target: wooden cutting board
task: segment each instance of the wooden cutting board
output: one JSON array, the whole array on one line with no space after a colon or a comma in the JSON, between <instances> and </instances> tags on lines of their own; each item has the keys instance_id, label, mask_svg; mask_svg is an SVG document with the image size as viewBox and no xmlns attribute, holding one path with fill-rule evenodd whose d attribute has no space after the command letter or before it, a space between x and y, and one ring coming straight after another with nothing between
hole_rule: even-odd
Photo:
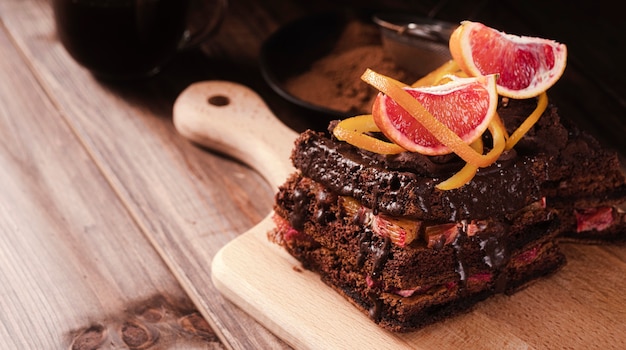
<instances>
[{"instance_id":1,"label":"wooden cutting board","mask_svg":"<svg viewBox=\"0 0 626 350\"><path fill-rule=\"evenodd\" d=\"M317 275L302 269L298 262L277 246L268 241L266 234L273 227L270 216L222 248L212 261L212 281L221 293L295 348L308 349L457 349L491 349L626 348L626 247L564 244L563 248L569 263L553 276L538 281L512 296L499 295L479 304L473 311L411 333L395 334L381 329L348 302L319 280ZM257 94L246 87L231 82L207 81L192 85L179 96L174 109L174 122L180 133L192 141L241 160L258 170L276 189L293 170L289 158L296 133L284 125L276 118Z\"/></svg>"}]
</instances>

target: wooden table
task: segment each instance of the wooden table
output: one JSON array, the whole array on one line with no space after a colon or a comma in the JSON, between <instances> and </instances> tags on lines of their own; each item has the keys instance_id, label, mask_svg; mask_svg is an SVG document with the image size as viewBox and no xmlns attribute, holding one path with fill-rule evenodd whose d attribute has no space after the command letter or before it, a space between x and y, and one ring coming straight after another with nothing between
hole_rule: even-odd
<instances>
[{"instance_id":1,"label":"wooden table","mask_svg":"<svg viewBox=\"0 0 626 350\"><path fill-rule=\"evenodd\" d=\"M272 1L233 0L219 34L199 50L182 53L155 78L131 83L111 83L97 80L71 60L56 38L50 8L47 0L1 0L0 11L0 349L75 349L106 348L286 348L290 347L225 298L209 282L197 287L210 273L212 256L225 244L260 221L271 209L274 190L260 175L244 164L191 143L174 130L171 111L176 97L193 82L218 79L239 82L255 90L285 124L298 131L308 127L324 128L275 94L262 79L257 60L262 42L283 24L317 10L350 4L346 2ZM617 14L599 12L602 6L560 14L560 25L550 19L558 9L535 10L529 3L481 1L480 6L432 1L410 6L405 1L389 1L386 9L409 9L421 15L436 10L439 18L457 21L471 17L513 32L534 33L569 43L571 63L554 96L572 116L621 150L625 150L625 82L622 65L624 54L613 51L624 26ZM591 19L591 29L565 25L583 18ZM187 254L195 244L202 244L203 255ZM362 7L383 8L375 2L358 2Z\"/></svg>"}]
</instances>

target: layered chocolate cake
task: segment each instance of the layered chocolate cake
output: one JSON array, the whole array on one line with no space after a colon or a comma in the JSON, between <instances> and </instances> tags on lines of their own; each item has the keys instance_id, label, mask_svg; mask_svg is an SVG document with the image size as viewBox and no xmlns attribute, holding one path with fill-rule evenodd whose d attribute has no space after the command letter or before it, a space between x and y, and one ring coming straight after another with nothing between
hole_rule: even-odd
<instances>
[{"instance_id":1,"label":"layered chocolate cake","mask_svg":"<svg viewBox=\"0 0 626 350\"><path fill-rule=\"evenodd\" d=\"M623 169L617 152L604 146L593 136L577 127L571 120L559 117L556 107L550 106L535 126L520 141L515 148L516 154L531 157L536 154L548 155L546 163L546 179L541 185L541 194L547 205L557 211L560 224L558 241L574 241L582 243L606 243L614 241L626 241L626 217L624 213L626 202L626 182ZM510 125L516 125L528 110L521 110L506 116ZM514 109L516 105L523 105L524 101L510 100L509 105Z\"/></svg>"},{"instance_id":2,"label":"layered chocolate cake","mask_svg":"<svg viewBox=\"0 0 626 350\"><path fill-rule=\"evenodd\" d=\"M496 293L513 293L538 277L552 273L566 262L558 246L559 236L580 240L606 240L625 239L626 220L617 205L626 201L626 182L620 170L617 154L604 149L595 139L560 119L555 106L550 106L532 130L526 135L515 149L503 155L489 168L481 169L473 180L458 190L439 191L433 186L460 168L462 163L453 156L430 157L408 152L391 156L372 153L333 138L332 134L305 131L296 142L291 160L298 170L278 191L275 208L276 230L270 233L270 239L281 245L307 268L319 273L324 281L350 300L383 327L395 331L408 331L457 313ZM532 102L512 100L498 108L499 115L510 125L534 109Z\"/></svg>"},{"instance_id":3,"label":"layered chocolate cake","mask_svg":"<svg viewBox=\"0 0 626 350\"><path fill-rule=\"evenodd\" d=\"M382 327L392 331L407 332L467 310L478 302L498 293L512 294L539 278L553 273L566 263L558 243L565 239L593 243L626 239L626 216L619 206L626 204L626 182L616 153L603 147L596 139L560 116L556 107L550 103L536 122L513 147L502 152L493 164L478 169L473 177L463 184L452 189L439 189L438 185L463 169L466 164L457 154L427 155L409 151L392 154L380 154L338 139L335 131L341 121L331 122L328 132L305 131L296 141L291 159L297 170L279 189L274 207L276 228L267 234L270 240L282 246L306 268L318 273L323 281L340 293ZM509 135L513 134L538 107L535 99L515 99L499 96L496 114ZM481 135L483 144L496 146L491 133Z\"/></svg>"}]
</instances>

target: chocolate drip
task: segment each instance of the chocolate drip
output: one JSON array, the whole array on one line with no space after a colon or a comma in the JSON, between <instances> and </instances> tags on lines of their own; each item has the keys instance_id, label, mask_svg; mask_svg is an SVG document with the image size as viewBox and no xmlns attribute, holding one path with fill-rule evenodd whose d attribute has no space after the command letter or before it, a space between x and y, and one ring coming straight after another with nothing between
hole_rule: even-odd
<instances>
[{"instance_id":1,"label":"chocolate drip","mask_svg":"<svg viewBox=\"0 0 626 350\"><path fill-rule=\"evenodd\" d=\"M484 253L483 260L487 266L494 270L494 281L493 288L496 293L502 293L506 290L508 283L508 277L506 272L503 268L507 264L510 259L510 254L505 243L506 239L500 239L501 232L507 232L503 229L499 229L492 233L483 234L479 235L479 244L481 249Z\"/></svg>"},{"instance_id":2,"label":"chocolate drip","mask_svg":"<svg viewBox=\"0 0 626 350\"><path fill-rule=\"evenodd\" d=\"M363 232L362 233L359 240L359 252L357 258L357 266L362 267L369 253L369 249L372 235L372 231L368 230L367 230Z\"/></svg>"},{"instance_id":3,"label":"chocolate drip","mask_svg":"<svg viewBox=\"0 0 626 350\"><path fill-rule=\"evenodd\" d=\"M326 224L335 220L336 218L334 214L330 209L332 204L337 202L337 195L334 194L327 191L322 190L317 193L317 198L318 204L313 218L317 223L322 224Z\"/></svg>"},{"instance_id":4,"label":"chocolate drip","mask_svg":"<svg viewBox=\"0 0 626 350\"><path fill-rule=\"evenodd\" d=\"M374 264L371 275L374 279L378 277L389 255L391 247L391 241L389 237L384 237L384 239L376 244L372 244L371 248L375 258Z\"/></svg>"},{"instance_id":5,"label":"chocolate drip","mask_svg":"<svg viewBox=\"0 0 626 350\"><path fill-rule=\"evenodd\" d=\"M459 284L460 292L464 291L467 281L467 275L465 267L465 263L462 258L462 253L463 245L468 238L467 233L465 229L468 226L464 225L461 225L459 231L461 232L457 232L456 237L452 243L452 247L454 248L454 252L456 263L455 271L459 276Z\"/></svg>"},{"instance_id":6,"label":"chocolate drip","mask_svg":"<svg viewBox=\"0 0 626 350\"><path fill-rule=\"evenodd\" d=\"M370 276L374 282L378 280L385 263L389 257L392 241L387 237L381 240L382 239L375 239L373 234L370 230L366 230L361 236L359 248L359 253L357 261L357 264L362 267L367 257L371 254L373 258L373 264ZM377 289L371 289L368 293L368 297L371 303L369 310L369 315L372 319L377 320L380 318L382 310L382 302L380 299L380 291Z\"/></svg>"},{"instance_id":7,"label":"chocolate drip","mask_svg":"<svg viewBox=\"0 0 626 350\"><path fill-rule=\"evenodd\" d=\"M359 251L357 261L358 266L362 266L369 255L371 254L373 258L373 264L370 276L374 279L378 277L390 253L391 247L391 241L387 236L382 239L376 239L372 231L370 230L365 230L361 235L359 242Z\"/></svg>"},{"instance_id":8,"label":"chocolate drip","mask_svg":"<svg viewBox=\"0 0 626 350\"><path fill-rule=\"evenodd\" d=\"M307 211L310 199L305 191L301 189L295 189L293 195L293 211L289 215L288 219L291 226L295 229L299 231L303 229L306 221L307 215Z\"/></svg>"},{"instance_id":9,"label":"chocolate drip","mask_svg":"<svg viewBox=\"0 0 626 350\"><path fill-rule=\"evenodd\" d=\"M494 269L500 268L508 259L508 255L505 244L501 243L498 236L493 234L489 234L486 238L481 239L480 244L481 249L485 252L483 259L486 265Z\"/></svg>"},{"instance_id":10,"label":"chocolate drip","mask_svg":"<svg viewBox=\"0 0 626 350\"><path fill-rule=\"evenodd\" d=\"M369 309L369 316L374 320L379 320L382 312L382 302L379 298L379 295L375 293L371 292L372 293L368 293L368 297L371 302L372 305Z\"/></svg>"}]
</instances>

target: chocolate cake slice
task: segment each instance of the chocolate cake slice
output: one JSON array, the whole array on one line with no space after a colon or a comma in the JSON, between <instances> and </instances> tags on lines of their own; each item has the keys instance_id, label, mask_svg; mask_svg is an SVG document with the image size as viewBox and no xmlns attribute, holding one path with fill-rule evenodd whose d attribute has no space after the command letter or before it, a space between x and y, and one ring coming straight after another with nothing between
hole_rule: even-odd
<instances>
[{"instance_id":1,"label":"chocolate cake slice","mask_svg":"<svg viewBox=\"0 0 626 350\"><path fill-rule=\"evenodd\" d=\"M617 152L604 146L593 136L580 129L570 120L559 117L556 106L550 106L536 124L514 148L519 156L531 157L535 155L547 156L546 167L546 178L540 186L542 197L549 207L557 210L560 222L559 237L560 241L574 241L582 243L605 243L626 240L626 217L624 213L626 202L626 181L623 168ZM520 121L528 114L532 107L528 101L511 100L506 107L500 109L511 129L515 128Z\"/></svg>"},{"instance_id":2,"label":"chocolate cake slice","mask_svg":"<svg viewBox=\"0 0 626 350\"><path fill-rule=\"evenodd\" d=\"M538 278L554 272L566 262L559 248L559 240L566 238L592 242L624 239L625 216L618 206L626 202L626 184L616 153L603 148L598 141L560 118L555 106L549 106L537 123L522 139L515 148L502 154L496 163L487 168L481 168L471 181L458 189L441 191L434 186L458 171L464 164L456 155L428 156L407 152L394 155L383 155L369 152L336 139L329 133L306 131L296 141L291 159L297 170L280 188L274 206L276 229L268 234L269 239L282 246L306 268L319 273L323 281L343 295L382 327L393 331L406 332L456 314L497 293L512 294ZM501 99L497 112L508 128L514 129L535 107L534 101Z\"/></svg>"}]
</instances>

